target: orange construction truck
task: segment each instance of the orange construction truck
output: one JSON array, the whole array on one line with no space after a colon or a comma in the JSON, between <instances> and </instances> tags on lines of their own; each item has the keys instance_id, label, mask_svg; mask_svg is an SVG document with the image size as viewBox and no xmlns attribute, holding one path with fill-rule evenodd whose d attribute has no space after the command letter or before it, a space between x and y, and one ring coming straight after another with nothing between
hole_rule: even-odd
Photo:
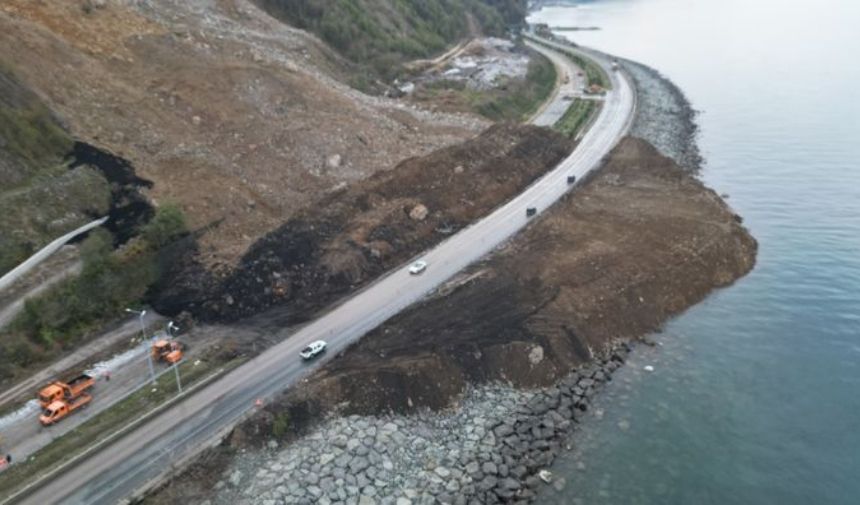
<instances>
[{"instance_id":1,"label":"orange construction truck","mask_svg":"<svg viewBox=\"0 0 860 505\"><path fill-rule=\"evenodd\" d=\"M87 405L93 399L90 395L83 393L73 399L69 400L56 400L46 407L39 419L43 426L48 426L54 424L69 415L76 410Z\"/></svg>"},{"instance_id":2,"label":"orange construction truck","mask_svg":"<svg viewBox=\"0 0 860 505\"><path fill-rule=\"evenodd\" d=\"M66 383L61 381L56 381L43 388L38 395L39 402L42 408L46 408L56 401L61 400L70 401L76 399L95 384L94 378L86 374L83 374Z\"/></svg>"},{"instance_id":3,"label":"orange construction truck","mask_svg":"<svg viewBox=\"0 0 860 505\"><path fill-rule=\"evenodd\" d=\"M177 341L171 340L161 339L152 344L152 357L155 361L162 360L170 364L174 364L180 361L183 356L181 345Z\"/></svg>"}]
</instances>

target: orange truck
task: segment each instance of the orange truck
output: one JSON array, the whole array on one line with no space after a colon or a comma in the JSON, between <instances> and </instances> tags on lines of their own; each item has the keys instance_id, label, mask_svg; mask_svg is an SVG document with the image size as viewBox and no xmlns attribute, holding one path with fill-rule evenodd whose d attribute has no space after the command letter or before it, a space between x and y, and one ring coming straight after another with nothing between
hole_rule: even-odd
<instances>
[{"instance_id":1,"label":"orange truck","mask_svg":"<svg viewBox=\"0 0 860 505\"><path fill-rule=\"evenodd\" d=\"M161 339L152 344L152 358L156 361L162 360L170 364L174 364L180 361L183 356L183 352L178 341Z\"/></svg>"},{"instance_id":2,"label":"orange truck","mask_svg":"<svg viewBox=\"0 0 860 505\"><path fill-rule=\"evenodd\" d=\"M81 393L76 398L69 400L56 400L46 407L39 419L43 426L48 426L54 424L69 415L76 410L89 404L92 398L89 394Z\"/></svg>"},{"instance_id":3,"label":"orange truck","mask_svg":"<svg viewBox=\"0 0 860 505\"><path fill-rule=\"evenodd\" d=\"M61 381L56 381L43 388L38 395L39 402L42 408L47 408L57 401L65 401L69 402L79 397L95 384L95 379L87 374L83 374L66 383Z\"/></svg>"}]
</instances>

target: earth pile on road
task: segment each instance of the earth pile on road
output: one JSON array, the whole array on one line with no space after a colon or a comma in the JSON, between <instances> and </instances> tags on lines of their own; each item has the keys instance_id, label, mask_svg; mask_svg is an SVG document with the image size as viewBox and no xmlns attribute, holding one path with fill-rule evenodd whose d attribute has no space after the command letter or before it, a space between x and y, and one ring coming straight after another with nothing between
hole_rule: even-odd
<instances>
[{"instance_id":1,"label":"earth pile on road","mask_svg":"<svg viewBox=\"0 0 860 505\"><path fill-rule=\"evenodd\" d=\"M237 268L213 276L193 259L166 277L172 281L158 294L155 306L160 312L170 313L187 310L204 320L228 321L256 314L274 306L288 308L272 315L278 325L291 324L305 320L350 291L365 284L487 214L498 205L514 196L566 156L572 147L571 141L552 131L532 126L501 124L492 127L472 140L400 163L394 170L380 172L366 180L331 193L316 205L302 211L254 244L241 260Z\"/></svg>"},{"instance_id":2,"label":"earth pile on road","mask_svg":"<svg viewBox=\"0 0 860 505\"><path fill-rule=\"evenodd\" d=\"M404 312L378 328L316 374L309 383L289 393L292 400L322 403L323 410L339 406L347 413L369 413L390 409L404 412L423 406L444 407L470 382L507 381L520 386L546 386L619 341L634 339L659 328L664 321L703 299L713 289L729 285L753 268L757 245L734 212L712 191L646 142L628 137L613 151L606 165L589 181L511 243L503 252L472 268L429 300Z\"/></svg>"},{"instance_id":3,"label":"earth pile on road","mask_svg":"<svg viewBox=\"0 0 860 505\"><path fill-rule=\"evenodd\" d=\"M334 494L344 490L381 498L410 497L411 490L437 497L515 496L527 500L541 484L537 475L553 461L579 412L587 408L590 396L625 358L626 342L644 336L718 287L727 286L753 268L758 245L720 197L645 141L627 137L613 152L603 168L497 254L449 282L428 299L388 321L232 432L226 443L205 453L195 465L146 499L153 504L212 499L212 503L226 503L248 490L261 496L300 496L304 491L332 497L323 482L334 481ZM411 434L403 442L366 438L393 422ZM370 464L352 484L348 475L337 485L340 462ZM410 456L411 441L420 435L431 446ZM373 481L365 476L384 470L391 474L388 480ZM359 445L339 447L336 440L357 436ZM443 409L438 415L425 412L424 407ZM358 421L369 425L366 430L355 428ZM393 458L398 464L386 466L386 458ZM279 474L293 475L282 483ZM307 451L309 443L322 451Z\"/></svg>"}]
</instances>

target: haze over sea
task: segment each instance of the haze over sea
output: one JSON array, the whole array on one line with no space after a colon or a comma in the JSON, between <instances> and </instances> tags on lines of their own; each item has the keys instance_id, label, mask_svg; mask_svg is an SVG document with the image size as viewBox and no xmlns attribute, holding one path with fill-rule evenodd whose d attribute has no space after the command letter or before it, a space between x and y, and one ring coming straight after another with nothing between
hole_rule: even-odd
<instances>
[{"instance_id":1,"label":"haze over sea","mask_svg":"<svg viewBox=\"0 0 860 505\"><path fill-rule=\"evenodd\" d=\"M632 361L617 374L577 435L574 451L559 460L553 470L566 481L563 490L543 493L540 504L860 504L860 61L860 2L845 0L802 2L790 0L607 0L570 7L547 7L530 18L554 26L598 26L601 31L559 32L575 41L652 66L677 83L700 113L700 145L705 161L702 179L728 200L760 243L757 267L748 277L712 296L667 325L664 332L653 337L663 345L652 349L640 346ZM644 365L654 365L654 373L643 372Z\"/></svg>"}]
</instances>

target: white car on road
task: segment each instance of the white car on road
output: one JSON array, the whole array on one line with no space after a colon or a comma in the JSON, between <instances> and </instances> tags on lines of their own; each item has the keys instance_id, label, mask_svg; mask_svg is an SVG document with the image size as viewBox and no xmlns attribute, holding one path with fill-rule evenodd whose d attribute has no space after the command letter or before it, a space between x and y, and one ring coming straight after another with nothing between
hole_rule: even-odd
<instances>
[{"instance_id":1,"label":"white car on road","mask_svg":"<svg viewBox=\"0 0 860 505\"><path fill-rule=\"evenodd\" d=\"M416 275L420 274L425 271L428 265L426 261L422 260L419 260L410 265L409 270L410 275Z\"/></svg>"},{"instance_id":2,"label":"white car on road","mask_svg":"<svg viewBox=\"0 0 860 505\"><path fill-rule=\"evenodd\" d=\"M300 352L300 356L305 360L311 359L325 351L327 345L325 341L320 340L313 342L306 347Z\"/></svg>"}]
</instances>

